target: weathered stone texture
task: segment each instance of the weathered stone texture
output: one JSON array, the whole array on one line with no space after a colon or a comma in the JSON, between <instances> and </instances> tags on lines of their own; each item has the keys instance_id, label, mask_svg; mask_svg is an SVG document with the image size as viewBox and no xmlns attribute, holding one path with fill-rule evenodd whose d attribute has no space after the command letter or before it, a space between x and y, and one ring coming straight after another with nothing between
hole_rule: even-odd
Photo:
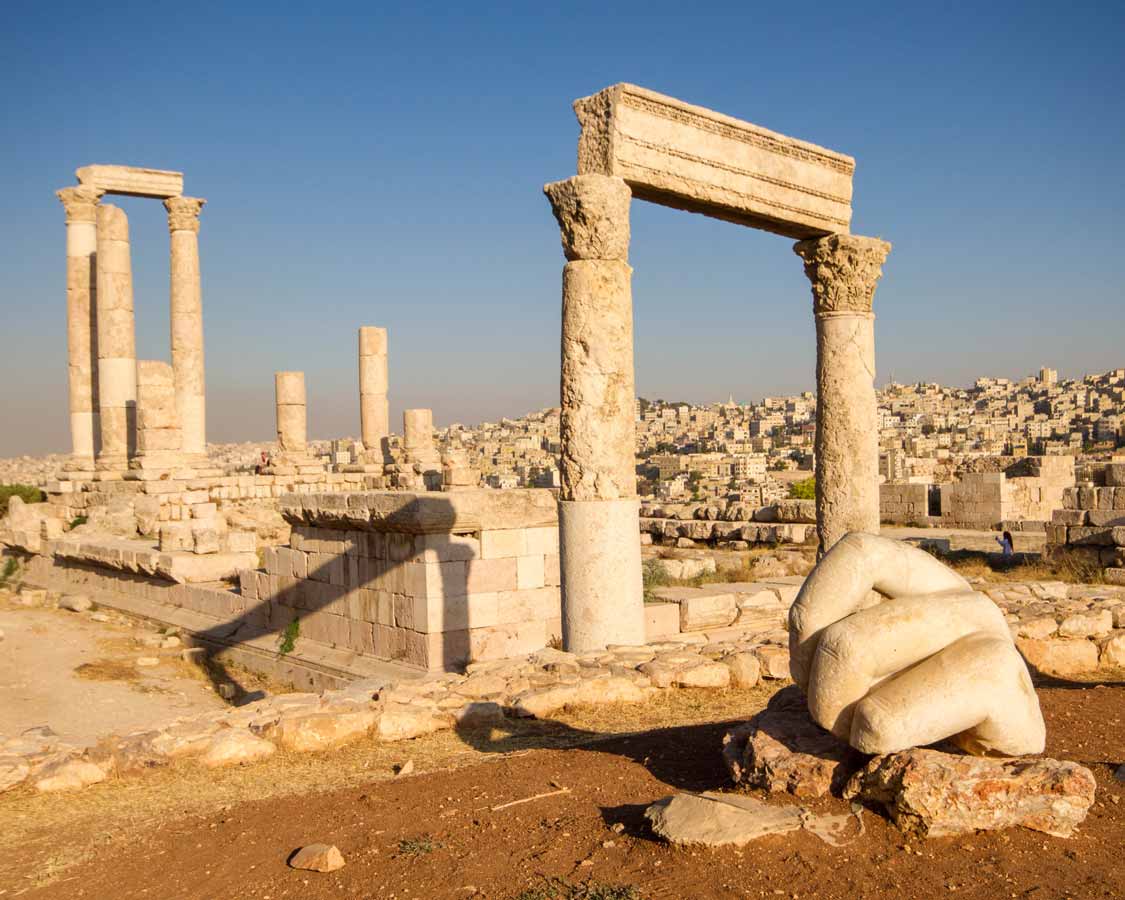
<instances>
[{"instance_id":1,"label":"weathered stone texture","mask_svg":"<svg viewBox=\"0 0 1125 900\"><path fill-rule=\"evenodd\" d=\"M80 183L100 190L105 193L128 195L161 199L181 195L183 188L183 174L179 172L117 165L94 164L76 169L76 175Z\"/></svg>"},{"instance_id":2,"label":"weathered stone texture","mask_svg":"<svg viewBox=\"0 0 1125 900\"><path fill-rule=\"evenodd\" d=\"M848 230L851 217L852 177L855 165L853 158L770 130L630 84L618 84L575 102L574 107L582 129L578 150L578 174L595 173L622 177L639 198L794 237L805 238Z\"/></svg>"},{"instance_id":3,"label":"weathered stone texture","mask_svg":"<svg viewBox=\"0 0 1125 900\"><path fill-rule=\"evenodd\" d=\"M874 318L871 311L876 282L891 245L875 239L848 235L831 235L825 238L797 243L795 250L805 261L805 271L812 285L817 337L817 393L815 452L818 463L817 482L817 520L822 554L849 531L879 532L878 439L875 391Z\"/></svg>"},{"instance_id":4,"label":"weathered stone texture","mask_svg":"<svg viewBox=\"0 0 1125 900\"><path fill-rule=\"evenodd\" d=\"M184 453L203 454L206 450L205 419L205 388L201 280L198 244L199 214L206 201L200 198L176 196L164 201L168 216L170 238L172 366L175 374L176 403L181 424Z\"/></svg>"}]
</instances>

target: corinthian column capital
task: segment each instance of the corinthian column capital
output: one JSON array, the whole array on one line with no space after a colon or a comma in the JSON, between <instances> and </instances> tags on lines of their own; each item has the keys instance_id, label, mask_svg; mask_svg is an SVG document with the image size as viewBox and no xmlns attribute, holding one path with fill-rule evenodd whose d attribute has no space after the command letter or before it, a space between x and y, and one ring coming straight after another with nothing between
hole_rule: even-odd
<instances>
[{"instance_id":1,"label":"corinthian column capital","mask_svg":"<svg viewBox=\"0 0 1125 900\"><path fill-rule=\"evenodd\" d=\"M805 272L811 283L814 301L814 313L818 316L837 313L870 314L877 281L882 276L882 266L891 248L891 244L875 238L846 234L832 234L821 238L800 241L794 245L794 250L804 261Z\"/></svg>"},{"instance_id":2,"label":"corinthian column capital","mask_svg":"<svg viewBox=\"0 0 1125 900\"><path fill-rule=\"evenodd\" d=\"M93 186L79 185L62 189L56 192L56 196L63 203L66 215L66 224L81 223L96 223L96 210L99 198L103 195L104 191Z\"/></svg>"},{"instance_id":3,"label":"corinthian column capital","mask_svg":"<svg viewBox=\"0 0 1125 900\"><path fill-rule=\"evenodd\" d=\"M170 232L184 230L199 233L199 217L202 207L206 203L206 199L183 196L168 197L163 202L168 214L169 228Z\"/></svg>"},{"instance_id":4,"label":"corinthian column capital","mask_svg":"<svg viewBox=\"0 0 1125 900\"><path fill-rule=\"evenodd\" d=\"M630 236L629 208L632 195L627 183L619 177L596 174L587 174L548 184L544 188L561 231L564 254L568 260L606 260L627 261Z\"/></svg>"}]
</instances>

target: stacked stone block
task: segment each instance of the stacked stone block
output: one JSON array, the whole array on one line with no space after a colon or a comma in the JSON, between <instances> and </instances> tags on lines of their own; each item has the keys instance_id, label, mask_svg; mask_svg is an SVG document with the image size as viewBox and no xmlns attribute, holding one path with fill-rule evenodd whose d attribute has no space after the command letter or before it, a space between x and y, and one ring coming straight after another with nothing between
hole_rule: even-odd
<instances>
[{"instance_id":1,"label":"stacked stone block","mask_svg":"<svg viewBox=\"0 0 1125 900\"><path fill-rule=\"evenodd\" d=\"M1108 581L1115 584L1125 584L1125 462L1108 464L1097 476L1102 484L1085 483L1063 491L1063 508L1054 512L1051 523L1047 528L1048 552L1064 549L1107 568L1105 574Z\"/></svg>"},{"instance_id":2,"label":"stacked stone block","mask_svg":"<svg viewBox=\"0 0 1125 900\"><path fill-rule=\"evenodd\" d=\"M143 359L137 363L137 457L129 464L134 468L169 468L182 462L182 437L173 369L167 362Z\"/></svg>"},{"instance_id":3,"label":"stacked stone block","mask_svg":"<svg viewBox=\"0 0 1125 900\"><path fill-rule=\"evenodd\" d=\"M885 522L904 523L922 522L928 518L930 485L925 483L882 483L880 487L880 519Z\"/></svg>"},{"instance_id":4,"label":"stacked stone block","mask_svg":"<svg viewBox=\"0 0 1125 900\"><path fill-rule=\"evenodd\" d=\"M264 570L241 574L243 596L261 606L261 615L274 625L300 619L301 635L361 653L433 670L459 666L470 661L505 658L541 649L560 636L559 549L553 499L544 491L459 492L460 508L438 495L395 493L286 499L282 509L293 525L290 546L264 550ZM484 509L488 518L457 524L468 506ZM380 511L368 514L365 506L342 506L356 499L376 504Z\"/></svg>"},{"instance_id":5,"label":"stacked stone block","mask_svg":"<svg viewBox=\"0 0 1125 900\"><path fill-rule=\"evenodd\" d=\"M297 371L275 372L275 387L277 430L277 438L280 449L284 455L304 455L307 450L307 400L304 373Z\"/></svg>"}]
</instances>

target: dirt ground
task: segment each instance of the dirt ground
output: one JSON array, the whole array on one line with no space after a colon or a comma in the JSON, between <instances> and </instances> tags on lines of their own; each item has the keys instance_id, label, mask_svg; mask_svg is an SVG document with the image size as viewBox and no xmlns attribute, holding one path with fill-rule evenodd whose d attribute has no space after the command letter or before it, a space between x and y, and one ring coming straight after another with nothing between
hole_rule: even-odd
<instances>
[{"instance_id":1,"label":"dirt ground","mask_svg":"<svg viewBox=\"0 0 1125 900\"><path fill-rule=\"evenodd\" d=\"M115 784L100 785L65 800L28 795L0 801L0 898L105 898L241 898L488 898L494 900L785 897L850 898L1104 898L1125 896L1125 787L1112 774L1125 757L1125 686L1052 683L1039 689L1048 728L1048 754L1080 761L1094 771L1098 797L1079 833L1069 841L1022 829L924 841L908 840L879 814L865 811L866 833L845 847L833 848L805 832L762 839L739 851L672 848L651 837L641 816L647 804L678 789L697 790L726 787L718 746L728 723L762 706L770 691L681 692L677 707L662 706L569 714L566 722L529 724L523 731L437 735L404 744L383 745L367 742L330 756L277 759L257 767L215 775L188 768ZM316 841L337 844L348 864L331 875L296 871L285 864L296 848ZM644 724L644 718L706 721L595 740L597 732ZM52 850L82 845L89 858L51 878ZM414 760L417 774L390 779L392 761ZM818 801L818 809L843 812L842 801ZM551 796L497 810L503 804L545 793ZM305 790L319 779L334 790ZM289 793L276 782L288 776L294 783ZM126 808L135 818L123 825Z\"/></svg>"},{"instance_id":2,"label":"dirt ground","mask_svg":"<svg viewBox=\"0 0 1125 900\"><path fill-rule=\"evenodd\" d=\"M94 621L87 615L52 609L19 608L6 604L0 607L0 629L5 635L0 647L0 736L14 736L34 726L48 725L65 741L80 745L92 744L106 734L120 734L226 706L204 676L180 659L180 649L162 650L142 645L137 639L144 631L130 625ZM134 664L139 657L158 657L160 665L141 669Z\"/></svg>"}]
</instances>

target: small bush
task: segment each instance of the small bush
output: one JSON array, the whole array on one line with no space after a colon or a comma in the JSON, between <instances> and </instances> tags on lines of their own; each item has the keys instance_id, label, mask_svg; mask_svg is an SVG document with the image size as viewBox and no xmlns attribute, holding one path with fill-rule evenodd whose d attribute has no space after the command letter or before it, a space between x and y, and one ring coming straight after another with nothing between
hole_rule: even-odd
<instances>
[{"instance_id":1,"label":"small bush","mask_svg":"<svg viewBox=\"0 0 1125 900\"><path fill-rule=\"evenodd\" d=\"M0 586L5 585L16 573L18 569L18 562L14 557L10 557L5 560L2 570L0 570Z\"/></svg>"},{"instance_id":2,"label":"small bush","mask_svg":"<svg viewBox=\"0 0 1125 900\"><path fill-rule=\"evenodd\" d=\"M658 559L648 559L643 562L642 567L643 597L645 603L659 602L653 590L660 587L669 586L673 583L665 568Z\"/></svg>"},{"instance_id":3,"label":"small bush","mask_svg":"<svg viewBox=\"0 0 1125 900\"><path fill-rule=\"evenodd\" d=\"M34 486L22 484L0 484L0 518L8 514L9 501L12 496L17 496L26 503L39 503L45 501L46 496L42 490Z\"/></svg>"},{"instance_id":4,"label":"small bush","mask_svg":"<svg viewBox=\"0 0 1125 900\"><path fill-rule=\"evenodd\" d=\"M279 639L279 655L283 656L292 652L295 648L297 640L300 634L300 623L298 618L294 618L285 629Z\"/></svg>"},{"instance_id":5,"label":"small bush","mask_svg":"<svg viewBox=\"0 0 1125 900\"><path fill-rule=\"evenodd\" d=\"M815 500L815 476L803 480L791 483L789 487L789 499Z\"/></svg>"},{"instance_id":6,"label":"small bush","mask_svg":"<svg viewBox=\"0 0 1125 900\"><path fill-rule=\"evenodd\" d=\"M514 900L644 900L642 894L632 885L612 885L590 882L574 884L558 878L550 878L542 886L527 889L515 896Z\"/></svg>"}]
</instances>

